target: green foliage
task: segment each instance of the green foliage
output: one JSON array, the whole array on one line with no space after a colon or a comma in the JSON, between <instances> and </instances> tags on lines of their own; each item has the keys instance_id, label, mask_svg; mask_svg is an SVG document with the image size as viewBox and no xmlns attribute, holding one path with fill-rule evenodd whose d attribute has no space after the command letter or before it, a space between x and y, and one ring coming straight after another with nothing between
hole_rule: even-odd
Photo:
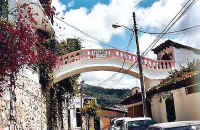
<instances>
[{"instance_id":1,"label":"green foliage","mask_svg":"<svg viewBox=\"0 0 200 130\"><path fill-rule=\"evenodd\" d=\"M68 39L67 41L63 41L59 42L55 39L49 39L51 40L47 40L41 44L43 45L48 49L53 51L56 56L58 56L65 55L65 54L73 52L81 49L81 43L79 39Z\"/></svg>"},{"instance_id":2,"label":"green foliage","mask_svg":"<svg viewBox=\"0 0 200 130\"><path fill-rule=\"evenodd\" d=\"M91 129L89 124L90 124L90 118L93 117L95 118L96 117L99 115L100 109L98 105L96 104L95 100L92 100L88 101L88 104L85 104L81 110L82 115L85 116L86 120L86 125L87 129L86 127L87 130Z\"/></svg>"},{"instance_id":3,"label":"green foliage","mask_svg":"<svg viewBox=\"0 0 200 130\"><path fill-rule=\"evenodd\" d=\"M96 104L94 100L90 100L89 102L88 100L88 104L83 106L82 110L81 111L83 115L83 116L90 117L94 116L98 116L99 111L100 109L98 105Z\"/></svg>"},{"instance_id":4,"label":"green foliage","mask_svg":"<svg viewBox=\"0 0 200 130\"><path fill-rule=\"evenodd\" d=\"M1 0L0 1L0 5L1 3L0 8L0 17L5 17L6 18L8 14L8 0L7 1Z\"/></svg>"},{"instance_id":5,"label":"green foliage","mask_svg":"<svg viewBox=\"0 0 200 130\"><path fill-rule=\"evenodd\" d=\"M44 41L43 45L44 45L49 49L51 49L54 53L54 54L58 56L66 54L72 52L77 51L81 49L81 43L79 39L68 39L67 41L63 41L59 43L56 39L52 40L48 43L49 42L45 43ZM72 93L70 94L73 96L77 93L78 89L78 84L77 79L78 79L80 75L78 74L73 76L72 76L56 84L56 86L63 86L63 90L64 88L65 90L63 94L66 92Z\"/></svg>"},{"instance_id":6,"label":"green foliage","mask_svg":"<svg viewBox=\"0 0 200 130\"><path fill-rule=\"evenodd\" d=\"M47 50L51 50L55 56L59 56L64 55L71 52L80 50L81 48L81 43L79 39L69 39L66 41L59 42L55 39L48 39L44 41L41 44L43 47L44 45ZM53 80L53 77L51 77L50 78L49 73L53 73L53 71L48 69L45 64L41 64L39 65L38 65L40 69L40 82L44 88L45 87L46 87L50 80ZM72 82L71 85L73 86L69 86L68 85L69 89L72 89L69 87L73 87L79 86L76 84L78 84L76 80L78 79L79 75L76 75L69 78L71 79L67 81ZM44 32L40 32L44 35L47 36L49 35Z\"/></svg>"},{"instance_id":7,"label":"green foliage","mask_svg":"<svg viewBox=\"0 0 200 130\"><path fill-rule=\"evenodd\" d=\"M79 76L80 75L74 75L74 76L67 78L55 84L54 85L52 89L56 90L55 91L55 95L49 97L50 99L52 98L56 100L52 100L50 107L52 107L55 103L57 106L55 111L50 110L52 109L48 110L52 112L49 113L53 113L50 115L50 122L51 120L55 121L53 123L57 125L58 119L63 127L64 122L63 117L63 111L64 107L67 108L69 107L71 102L69 101L77 94L78 88L78 84L77 80ZM54 40L48 40L42 43L42 45L46 47L49 50L53 51L56 56L58 56L66 54L71 52L76 51L81 49L80 41L76 39L73 40L63 41L59 43L57 40L53 39ZM63 101L65 105L63 108ZM57 119L54 119L55 118Z\"/></svg>"},{"instance_id":8,"label":"green foliage","mask_svg":"<svg viewBox=\"0 0 200 130\"><path fill-rule=\"evenodd\" d=\"M105 107L109 106L111 107L115 105L118 105L122 100L131 95L131 90L129 89L108 89L100 87L88 85L84 85L83 91L89 95L87 96L95 97L97 100L97 105L98 103L101 107Z\"/></svg>"},{"instance_id":9,"label":"green foliage","mask_svg":"<svg viewBox=\"0 0 200 130\"><path fill-rule=\"evenodd\" d=\"M169 76L160 83L160 86L164 86L169 84L172 83L176 82L188 77L189 76L193 75L197 73L200 73L200 60L195 60L197 61L189 62L188 63L186 67L184 66L180 66L180 70L178 70L176 69L170 72L169 71Z\"/></svg>"}]
</instances>

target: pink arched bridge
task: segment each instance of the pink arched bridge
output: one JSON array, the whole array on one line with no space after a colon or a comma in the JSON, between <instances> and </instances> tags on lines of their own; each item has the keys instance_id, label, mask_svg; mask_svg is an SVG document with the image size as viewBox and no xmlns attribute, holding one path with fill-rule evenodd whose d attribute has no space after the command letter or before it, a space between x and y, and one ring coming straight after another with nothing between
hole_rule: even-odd
<instances>
[{"instance_id":1,"label":"pink arched bridge","mask_svg":"<svg viewBox=\"0 0 200 130\"><path fill-rule=\"evenodd\" d=\"M137 64L138 64L136 55L128 52L115 49L84 49L82 50L76 51L59 57L59 60L57 61L55 73L54 72L55 82L57 82L63 80L63 79L79 73L93 71L98 71L103 70L108 71L112 71L124 73L131 75L135 77L138 77L138 68ZM154 60L150 58L143 57L142 60L143 71L145 78L150 79L160 79L164 78L168 76L168 72L174 68L174 61L170 60ZM122 64L125 63L124 65Z\"/></svg>"}]
</instances>

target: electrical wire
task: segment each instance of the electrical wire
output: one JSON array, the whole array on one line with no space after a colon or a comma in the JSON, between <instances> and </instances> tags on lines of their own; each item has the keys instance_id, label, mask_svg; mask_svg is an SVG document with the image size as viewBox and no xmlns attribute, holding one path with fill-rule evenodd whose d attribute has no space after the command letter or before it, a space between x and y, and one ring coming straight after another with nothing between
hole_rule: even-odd
<instances>
[{"instance_id":1,"label":"electrical wire","mask_svg":"<svg viewBox=\"0 0 200 130\"><path fill-rule=\"evenodd\" d=\"M180 14L183 14L182 11L185 12L183 11L188 8L186 7L187 5L191 0L188 0L178 13L174 16L176 17L173 17L173 18L167 25L163 30L164 31L160 32L164 34L160 34L149 46L142 54L143 55L147 55L145 53L149 52L155 45L164 35L172 26L173 24L174 23L178 20L178 16L183 16ZM174 21L175 19L175 22Z\"/></svg>"},{"instance_id":2,"label":"electrical wire","mask_svg":"<svg viewBox=\"0 0 200 130\"><path fill-rule=\"evenodd\" d=\"M199 28L200 26L200 25L196 25L182 29L169 32L165 33L149 32L148 32L141 30L137 30L140 32L150 34L173 34L187 31L194 28Z\"/></svg>"},{"instance_id":3,"label":"electrical wire","mask_svg":"<svg viewBox=\"0 0 200 130\"><path fill-rule=\"evenodd\" d=\"M118 49L117 47L107 44L106 43L105 45L106 41L99 39L89 34L84 31L83 31L77 27L75 27L75 26L70 24L62 19L58 17L54 17L64 23L66 25L81 33L86 36L94 40L99 42L100 44L111 47L111 48Z\"/></svg>"},{"instance_id":4,"label":"electrical wire","mask_svg":"<svg viewBox=\"0 0 200 130\"><path fill-rule=\"evenodd\" d=\"M186 12L194 3L196 0L190 1L192 0L188 0L186 3L181 9L170 22L163 30L159 36L154 40L142 54L142 56L146 56L148 53L157 43L171 28ZM189 6L188 4L189 2Z\"/></svg>"},{"instance_id":5,"label":"electrical wire","mask_svg":"<svg viewBox=\"0 0 200 130\"><path fill-rule=\"evenodd\" d=\"M103 45L108 46L115 49L119 49L116 47L108 44L104 44L107 42L106 41L99 39L89 34L84 31L83 31L80 29L70 24L62 19L58 17L53 17L55 18L66 24L68 26L72 28L77 31L78 31L88 37L94 40L99 42L99 44L103 44ZM37 5L41 8L43 9L43 8L39 3L29 2L29 4L32 4ZM11 14L18 8L15 7L10 10L10 14Z\"/></svg>"},{"instance_id":6,"label":"electrical wire","mask_svg":"<svg viewBox=\"0 0 200 130\"><path fill-rule=\"evenodd\" d=\"M142 53L141 58L147 55L148 53L156 44L166 33L181 17L181 15L182 17L184 13L185 15L185 13L191 6L195 0L193 0L187 7L187 4L192 0L188 0L186 3L181 9L170 22L168 25L167 23L167 25L158 37L148 46L146 50ZM130 68L129 69L129 70L133 68L134 67L136 67L135 64L132 64ZM175 22L174 20L175 18Z\"/></svg>"},{"instance_id":7,"label":"electrical wire","mask_svg":"<svg viewBox=\"0 0 200 130\"><path fill-rule=\"evenodd\" d=\"M134 35L135 34L131 31L130 39L128 44L127 47L126 51L129 51L129 48ZM120 69L120 73L126 72L127 71L123 69L124 67L125 62L126 64L126 58L124 54L123 57L124 61L122 67ZM122 75L117 81L116 83L115 81L115 84L119 84L121 81L125 76ZM118 72L117 74L119 74ZM126 54L126 56L127 56L127 55Z\"/></svg>"},{"instance_id":8,"label":"electrical wire","mask_svg":"<svg viewBox=\"0 0 200 130\"><path fill-rule=\"evenodd\" d=\"M146 56L151 49L149 49L149 50L148 52L146 51L148 48L153 48L155 45L166 33L183 15L191 6L195 0L191 2L187 7L187 5L190 1L190 0L186 2L186 3L179 12L170 22L160 34L161 36L154 40L152 44L150 44L150 45L142 54L141 58L144 56ZM135 65L137 64L135 63L131 65L128 70L130 70L137 66L139 64ZM175 31L177 32L184 31L195 27L188 27L190 28L181 29L183 30ZM179 16L174 22L172 21L178 16ZM171 33L175 33L175 32L171 32ZM199 26L200 26L200 25L196 25Z\"/></svg>"},{"instance_id":9,"label":"electrical wire","mask_svg":"<svg viewBox=\"0 0 200 130\"><path fill-rule=\"evenodd\" d=\"M126 58L124 54L123 56L123 60L122 67L120 68L118 73L115 73L111 75L111 76L97 84L97 86L100 86L101 84L111 80L119 74L123 72L123 68L124 68L126 62ZM133 38L134 33L133 35L132 31L130 37L127 47L127 52L129 49L130 45ZM120 82L123 78L123 76L121 76L119 80L118 79L117 83L121 83Z\"/></svg>"},{"instance_id":10,"label":"electrical wire","mask_svg":"<svg viewBox=\"0 0 200 130\"><path fill-rule=\"evenodd\" d=\"M86 36L92 39L97 41L101 44L105 43L105 41L99 39L93 36L92 36L89 34L74 26L65 21L58 17L54 17L64 23L68 26L80 32ZM124 60L121 69L120 67L120 72L122 70L125 64L125 57L123 57ZM105 45L113 48L118 49L118 48L108 44L103 44ZM30 2L30 4L33 4L40 5L37 3ZM12 10L16 9L17 8L13 8ZM129 41L128 48L130 44L130 43ZM38 7L43 8L41 6ZM131 39L130 42L132 39L131 37Z\"/></svg>"},{"instance_id":11,"label":"electrical wire","mask_svg":"<svg viewBox=\"0 0 200 130\"><path fill-rule=\"evenodd\" d=\"M92 36L89 34L70 24L63 20L57 17L54 17L63 22L68 26L80 32L88 37L92 38L92 39L97 41L101 43L105 43L105 41L99 39L93 36ZM194 26L192 27L186 28L181 30L172 32L168 32L169 35L171 33L175 33L187 30L193 28L194 28ZM162 32L160 33L153 33L147 32L140 30L139 30L140 32L152 34L167 34L167 33ZM120 67L120 71L122 70L125 64L125 58L123 57L124 60L121 69ZM129 68L128 70L132 69L133 68L135 64L132 64ZM103 45L109 46L113 48L117 48L116 47L106 44ZM190 0L183 6L186 7L187 3L189 3ZM188 9L192 3L186 8L187 9ZM147 55L145 53L147 52L144 52L143 55ZM172 21L168 24L169 26L172 22ZM183 8L182 8L180 12L181 12ZM174 24L176 23L172 24L172 27ZM153 46L150 48L153 48L154 44ZM178 16L178 15L179 14L175 15ZM199 26L200 26L200 25L196 25ZM171 27L168 29L169 30ZM154 43L155 44L158 42ZM181 15L182 17L182 14Z\"/></svg>"}]
</instances>

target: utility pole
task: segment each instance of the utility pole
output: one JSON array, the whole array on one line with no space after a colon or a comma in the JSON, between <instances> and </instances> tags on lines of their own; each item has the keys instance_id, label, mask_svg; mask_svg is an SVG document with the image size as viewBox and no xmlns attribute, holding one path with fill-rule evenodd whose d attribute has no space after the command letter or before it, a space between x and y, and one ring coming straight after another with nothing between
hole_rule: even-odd
<instances>
[{"instance_id":1,"label":"utility pole","mask_svg":"<svg viewBox=\"0 0 200 130\"><path fill-rule=\"evenodd\" d=\"M143 74L142 65L142 61L140 53L139 43L138 40L138 36L137 31L138 31L137 29L135 17L135 12L133 12L133 19L134 23L133 28L135 35L136 44L137 50L137 57L139 68L139 75L141 87L141 92L143 107L143 114L145 118L147 116L146 109L146 96L144 88L144 83Z\"/></svg>"}]
</instances>

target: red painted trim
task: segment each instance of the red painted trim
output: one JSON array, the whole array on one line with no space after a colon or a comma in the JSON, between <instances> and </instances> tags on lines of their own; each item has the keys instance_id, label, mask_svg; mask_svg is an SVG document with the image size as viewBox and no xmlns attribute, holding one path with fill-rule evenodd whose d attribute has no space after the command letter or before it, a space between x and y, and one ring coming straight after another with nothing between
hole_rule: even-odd
<instances>
[{"instance_id":1,"label":"red painted trim","mask_svg":"<svg viewBox=\"0 0 200 130\"><path fill-rule=\"evenodd\" d=\"M65 64L70 65L68 64L76 63L82 60L94 60L96 59L96 55L93 53L96 51L105 51L105 53L106 57L103 59L118 58L121 60L124 60L125 57L126 62L133 63L137 62L137 56L128 52L115 49L84 49L82 50L76 51L59 57L60 60L58 61L56 65L56 69L59 69L59 66L61 66ZM155 60L150 58L144 57L143 58L142 65L147 68L152 69L161 69L165 70L166 69L171 69L173 66L174 68L174 60L170 61L162 60ZM173 49L172 50L173 52Z\"/></svg>"}]
</instances>

